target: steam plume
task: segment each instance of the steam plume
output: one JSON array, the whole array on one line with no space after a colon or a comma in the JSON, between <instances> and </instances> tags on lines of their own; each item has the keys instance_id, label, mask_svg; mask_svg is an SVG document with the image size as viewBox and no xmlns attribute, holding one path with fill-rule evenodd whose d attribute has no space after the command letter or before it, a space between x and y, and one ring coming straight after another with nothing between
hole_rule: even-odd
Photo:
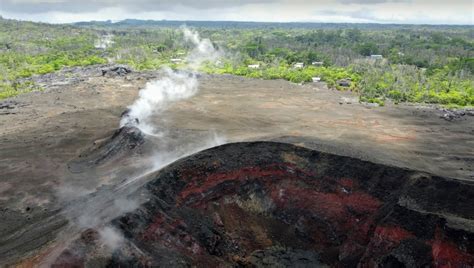
<instances>
[{"instance_id":1,"label":"steam plume","mask_svg":"<svg viewBox=\"0 0 474 268\"><path fill-rule=\"evenodd\" d=\"M95 41L95 45L94 43L95 48L102 49L106 49L114 43L113 38L114 36L110 34L106 34L108 35L104 35L100 37L99 38L99 39Z\"/></svg>"},{"instance_id":2,"label":"steam plume","mask_svg":"<svg viewBox=\"0 0 474 268\"><path fill-rule=\"evenodd\" d=\"M200 66L203 62L208 61L214 62L222 56L221 51L217 50L209 39L201 39L198 33L187 28L188 27L181 27L184 36L184 40L193 44L194 48L188 56L187 61L191 69L195 69Z\"/></svg>"},{"instance_id":3,"label":"steam plume","mask_svg":"<svg viewBox=\"0 0 474 268\"><path fill-rule=\"evenodd\" d=\"M146 195L138 197L140 200L129 199L126 194L131 193L144 183L143 178L182 157L210 147L222 144L226 141L213 131L209 131L209 135L193 141L192 144L181 142L175 138L167 135L166 129L161 133L156 133L156 128L153 124L152 118L157 116L167 108L169 104L178 101L191 97L197 93L199 84L196 72L196 68L206 61L216 61L220 56L220 51L216 50L209 39L201 39L198 33L187 28L181 27L185 42L189 42L193 47L186 60L188 64L186 70L176 71L166 67L161 69L161 78L147 83L144 89L140 90L138 99L128 107L128 113L121 119L120 127L128 126L137 128L145 134L158 138L162 148L152 154L152 166L148 167L145 163L142 173L123 180L120 184L116 184L109 188L94 191L93 189L83 189L76 186L63 186L58 192L58 197L65 202L71 201L71 196L74 200L83 199L75 205L71 205L63 214L71 221L70 229L66 230L64 236L68 240L76 236L85 228L93 228L98 229L102 243L112 250L118 245L122 244L125 238L118 230L104 224L117 216L135 209L146 200ZM48 258L48 262L54 260L54 254L59 254L60 250L56 252ZM144 163L150 160L143 158Z\"/></svg>"},{"instance_id":4,"label":"steam plume","mask_svg":"<svg viewBox=\"0 0 474 268\"><path fill-rule=\"evenodd\" d=\"M129 108L129 112L121 121L121 127L128 125L132 125L139 128L143 132L149 134L153 132L155 128L148 122L151 116L165 109L168 104L180 100L188 98L197 93L198 87L198 82L195 73L175 72L168 68L163 68L163 78L149 82L146 84L145 88L140 91L139 97Z\"/></svg>"},{"instance_id":5,"label":"steam plume","mask_svg":"<svg viewBox=\"0 0 474 268\"><path fill-rule=\"evenodd\" d=\"M201 39L198 33L185 27L181 27L185 41L191 43L194 47L187 57L188 71L174 71L167 67L162 69L162 78L150 82L146 84L145 88L140 91L139 98L129 107L129 113L120 121L120 128L127 125L136 127L146 134L154 134L155 129L150 123L150 118L166 108L169 103L188 98L197 93L198 89L198 81L195 71L204 61L216 61L221 55L209 39Z\"/></svg>"}]
</instances>

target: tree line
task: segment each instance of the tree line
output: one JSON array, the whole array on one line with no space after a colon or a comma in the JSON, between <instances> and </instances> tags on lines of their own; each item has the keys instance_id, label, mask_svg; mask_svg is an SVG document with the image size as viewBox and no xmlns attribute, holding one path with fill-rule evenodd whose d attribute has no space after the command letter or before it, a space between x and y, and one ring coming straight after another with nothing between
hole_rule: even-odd
<instances>
[{"instance_id":1,"label":"tree line","mask_svg":"<svg viewBox=\"0 0 474 268\"><path fill-rule=\"evenodd\" d=\"M358 92L362 101L383 103L384 101L437 103L447 105L474 106L474 55L473 29L467 26L414 26L330 24L326 25L302 25L254 24L233 24L216 22L211 24L201 23L195 25L201 36L212 40L215 47L227 53L225 59L217 64L203 64L202 71L213 73L224 73L264 79L285 79L295 83L310 82L316 76L333 88ZM183 65L178 59L184 59L190 48L183 40L183 36L174 22L169 25L151 22L129 21L118 24L109 22L103 23L84 23L76 25L55 25L0 19L0 99L35 89L28 77L56 71L64 67L108 63L125 63L138 70L158 69L165 65L178 69ZM96 42L104 36L111 36L111 43L99 48ZM341 79L349 82L340 83Z\"/></svg>"}]
</instances>

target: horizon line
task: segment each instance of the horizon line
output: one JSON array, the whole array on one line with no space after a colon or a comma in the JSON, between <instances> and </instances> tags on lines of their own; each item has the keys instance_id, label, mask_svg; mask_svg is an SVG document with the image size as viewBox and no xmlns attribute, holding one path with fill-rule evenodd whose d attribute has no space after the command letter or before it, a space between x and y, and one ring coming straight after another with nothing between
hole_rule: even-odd
<instances>
[{"instance_id":1,"label":"horizon line","mask_svg":"<svg viewBox=\"0 0 474 268\"><path fill-rule=\"evenodd\" d=\"M240 20L199 20L193 19L185 20L163 19L150 19L128 18L117 20L108 19L104 20L81 20L72 22L62 23L39 21L25 19L9 18L5 17L0 13L0 18L8 20L13 20L17 21L39 23L55 25L71 25L79 23L106 22L111 22L109 23L114 24L129 20L161 22L167 21L170 22L216 22L214 23L223 22L252 23L279 24L345 24L368 25L382 25L405 26L474 26L474 23L470 24L457 24L435 23L411 23L389 22L341 22L319 21L256 21L248 20L250 21Z\"/></svg>"}]
</instances>

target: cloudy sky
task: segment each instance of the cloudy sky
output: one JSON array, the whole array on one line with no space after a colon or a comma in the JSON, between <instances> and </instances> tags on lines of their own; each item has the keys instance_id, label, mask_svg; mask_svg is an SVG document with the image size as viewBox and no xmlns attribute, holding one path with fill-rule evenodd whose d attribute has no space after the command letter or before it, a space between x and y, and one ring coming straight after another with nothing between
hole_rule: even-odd
<instances>
[{"instance_id":1,"label":"cloudy sky","mask_svg":"<svg viewBox=\"0 0 474 268\"><path fill-rule=\"evenodd\" d=\"M130 18L162 20L222 20L245 21L296 22L364 22L387 23L440 24L463 24L474 25L474 0L308 0L0 0L0 15L9 18L57 23L96 20L106 20L110 19L114 21Z\"/></svg>"}]
</instances>

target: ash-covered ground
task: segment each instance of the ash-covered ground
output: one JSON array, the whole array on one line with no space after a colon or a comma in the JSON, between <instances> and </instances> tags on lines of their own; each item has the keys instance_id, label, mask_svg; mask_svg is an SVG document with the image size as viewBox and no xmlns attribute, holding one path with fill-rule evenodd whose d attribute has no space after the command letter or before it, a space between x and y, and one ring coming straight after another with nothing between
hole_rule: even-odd
<instances>
[{"instance_id":1,"label":"ash-covered ground","mask_svg":"<svg viewBox=\"0 0 474 268\"><path fill-rule=\"evenodd\" d=\"M371 215L394 215L391 223L375 221L372 232L383 232L375 237L368 235L348 240L340 236L349 229L344 225L333 230L336 240L320 237L333 251L319 251L314 242L305 241L299 249L296 230L286 230L288 237L270 238L258 237L259 244L240 243L240 250L232 249L227 243L223 249L215 245L208 247L194 237L204 233L187 227L180 231L189 236L190 244L168 255L165 250L155 256L168 256L170 262L182 259L184 265L200 259L207 264L258 265L264 259L308 259L318 263L332 265L343 259L352 265L359 260L396 263L406 248L429 244L430 248L422 247L430 258L405 260L404 264L432 263L452 258L468 263L472 258L471 245L459 242L473 233L472 185L474 180L474 118L469 112L453 113L431 107L415 105L388 105L379 108L359 103L352 93L329 90L321 84L296 85L282 80L266 81L230 76L200 76L197 95L172 103L151 119L160 134L147 135L134 128L119 128L121 117L146 83L160 76L158 72L131 72L106 66L68 69L58 73L34 78L46 91L26 94L0 103L0 265L20 263L30 267L40 264L75 264L88 258L78 250L67 256L74 247L84 247L77 237L84 237L95 245L97 235L105 245L111 248L124 238L103 226L113 221L117 227L117 217L130 213L135 214L153 199L148 191L142 193L142 189L158 183L157 169L185 156L203 149L229 142L254 141L278 141L310 149L396 167L400 175L385 175L396 193L390 198L383 195L386 187L383 180L376 181L381 188L371 189L371 180L384 172L373 174L371 170L359 171L354 179L359 183L364 180L360 172L367 172L368 183L356 189L377 200L369 204ZM232 207L239 213L257 222L259 213L269 213L268 221L248 225L262 230L252 230L253 235L268 235L270 229L283 224L298 225L305 235L319 225L293 222L301 214L277 216L272 209L256 211L249 205L243 213L241 207ZM202 219L195 215L201 213L190 204L189 208L177 208L159 230L176 234L179 224L173 225L186 212L199 222L217 211L203 213ZM385 235L399 242L407 238L417 238L394 253L395 244L382 245L391 248L374 260L367 259L367 255L377 255L369 250L382 246L369 244ZM403 208L410 210L410 220L417 219L431 229L415 232L400 222L403 217L397 216ZM301 168L318 174L317 161L305 151L303 159L290 157L294 147L285 144L284 151L297 166L310 160L317 164ZM215 195L217 203L234 198L234 203L252 202L250 197L236 190ZM289 178L259 188L249 182L249 191L264 197ZM309 203L322 192L338 195L340 191L306 182L315 193L305 197ZM223 259L213 257L192 258L193 244L196 250L217 250ZM236 223L231 212L218 217L231 217L226 219L213 219L230 236L227 222ZM339 183L343 173L352 180L344 169L362 163L352 159L349 164L337 167L339 175L332 179ZM183 186L179 186L161 196L170 205ZM268 159L260 159L257 152L252 153L256 163L245 162L239 169L265 162L264 169L268 167ZM420 178L431 178L444 177L439 179L422 179L417 190L405 186ZM120 231L128 230L131 241L142 231L123 227ZM276 158L279 153L265 154L270 148L263 146L261 157ZM443 253L447 247L450 254L432 256L433 247ZM98 264L112 264L125 260L109 258ZM297 195L306 185L290 185ZM412 201L419 193L424 193L422 201ZM366 213L353 209L351 217ZM144 246L168 247L158 242ZM308 208L314 215L321 217L316 208ZM248 158L241 149L236 149L244 160ZM321 219L320 224L327 226L331 221ZM166 209L154 209L147 212L160 213ZM154 264L143 255L144 264ZM380 211L384 204L389 204L390 209ZM281 206L291 210L300 205ZM267 204L279 205L277 198ZM391 179L400 177L400 186ZM442 186L451 187L443 194ZM395 171L391 168L383 166L382 170ZM342 216L335 211L330 217ZM447 198L446 193L459 198ZM233 241L226 236L226 243ZM355 261L351 256L360 256ZM400 198L409 195L414 198Z\"/></svg>"}]
</instances>

